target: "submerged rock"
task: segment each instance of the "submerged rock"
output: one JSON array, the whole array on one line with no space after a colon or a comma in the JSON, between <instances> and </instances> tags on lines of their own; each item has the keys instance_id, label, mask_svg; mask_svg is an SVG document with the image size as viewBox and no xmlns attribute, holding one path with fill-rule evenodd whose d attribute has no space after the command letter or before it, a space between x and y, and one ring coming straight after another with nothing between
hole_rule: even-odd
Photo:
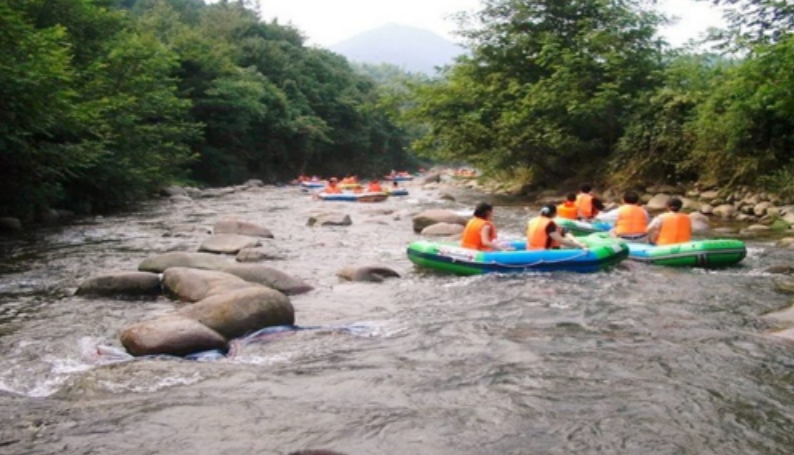
<instances>
[{"instance_id":1,"label":"submerged rock","mask_svg":"<svg viewBox=\"0 0 794 455\"><path fill-rule=\"evenodd\" d=\"M182 252L170 252L147 258L138 265L138 270L160 273L171 267L183 267L210 270L220 270L232 263L222 256L210 253Z\"/></svg>"},{"instance_id":2,"label":"submerged rock","mask_svg":"<svg viewBox=\"0 0 794 455\"><path fill-rule=\"evenodd\" d=\"M223 272L236 276L248 282L260 284L284 293L288 295L294 295L308 292L314 289L313 287L301 280L274 268L268 266L257 264L235 264L224 268Z\"/></svg>"},{"instance_id":3,"label":"submerged rock","mask_svg":"<svg viewBox=\"0 0 794 455\"><path fill-rule=\"evenodd\" d=\"M271 231L264 227L254 223L229 219L219 221L213 226L213 234L235 234L254 237L275 238Z\"/></svg>"},{"instance_id":4,"label":"submerged rock","mask_svg":"<svg viewBox=\"0 0 794 455\"><path fill-rule=\"evenodd\" d=\"M434 224L441 223L457 224L465 226L469 219L448 210L438 209L432 209L421 212L413 217L413 231L420 234L425 228Z\"/></svg>"},{"instance_id":5,"label":"submerged rock","mask_svg":"<svg viewBox=\"0 0 794 455\"><path fill-rule=\"evenodd\" d=\"M281 253L269 251L268 249L261 247L255 248L246 248L239 251L236 257L236 261L245 263L248 262L258 262L268 260L282 260L286 257Z\"/></svg>"},{"instance_id":6,"label":"submerged rock","mask_svg":"<svg viewBox=\"0 0 794 455\"><path fill-rule=\"evenodd\" d=\"M764 273L777 274L794 274L794 267L787 265L778 265L773 265L768 267L764 269Z\"/></svg>"},{"instance_id":7,"label":"submerged rock","mask_svg":"<svg viewBox=\"0 0 794 455\"><path fill-rule=\"evenodd\" d=\"M203 241L198 250L214 253L227 254L236 254L242 249L254 247L261 245L260 240L256 238L242 235L232 234L216 234Z\"/></svg>"},{"instance_id":8,"label":"submerged rock","mask_svg":"<svg viewBox=\"0 0 794 455\"><path fill-rule=\"evenodd\" d=\"M352 220L350 216L346 214L336 213L322 213L324 214L311 215L307 222L307 226L347 226L352 225Z\"/></svg>"},{"instance_id":9,"label":"submerged rock","mask_svg":"<svg viewBox=\"0 0 794 455\"><path fill-rule=\"evenodd\" d=\"M257 286L212 296L177 311L176 315L197 321L229 339L235 338L265 327L294 324L294 310L288 298L280 292L260 286Z\"/></svg>"},{"instance_id":10,"label":"submerged rock","mask_svg":"<svg viewBox=\"0 0 794 455\"><path fill-rule=\"evenodd\" d=\"M432 236L448 236L460 234L464 231L464 226L458 224L454 224L446 223L442 222L431 225L425 228L421 231L421 235Z\"/></svg>"},{"instance_id":11,"label":"submerged rock","mask_svg":"<svg viewBox=\"0 0 794 455\"><path fill-rule=\"evenodd\" d=\"M234 275L224 272L178 267L170 267L163 273L163 286L171 296L182 301L196 302L211 296L259 285L244 280Z\"/></svg>"},{"instance_id":12,"label":"submerged rock","mask_svg":"<svg viewBox=\"0 0 794 455\"><path fill-rule=\"evenodd\" d=\"M22 231L22 225L19 219L11 217L0 217L0 231Z\"/></svg>"},{"instance_id":13,"label":"submerged rock","mask_svg":"<svg viewBox=\"0 0 794 455\"><path fill-rule=\"evenodd\" d=\"M137 296L156 295L161 292L161 285L159 275L155 273L130 271L132 272L124 272L110 273L89 278L82 282L76 291L76 295L85 296L114 296L118 295L129 296Z\"/></svg>"},{"instance_id":14,"label":"submerged rock","mask_svg":"<svg viewBox=\"0 0 794 455\"><path fill-rule=\"evenodd\" d=\"M381 266L348 266L338 271L336 275L347 280L361 282L381 282L390 277L400 278L400 275L395 271L387 267Z\"/></svg>"},{"instance_id":15,"label":"submerged rock","mask_svg":"<svg viewBox=\"0 0 794 455\"><path fill-rule=\"evenodd\" d=\"M141 322L125 328L120 335L121 343L129 353L135 356L165 354L169 355L182 356L197 352L217 349L226 350L228 346L227 340L219 333L191 318L169 316L153 320Z\"/></svg>"}]
</instances>

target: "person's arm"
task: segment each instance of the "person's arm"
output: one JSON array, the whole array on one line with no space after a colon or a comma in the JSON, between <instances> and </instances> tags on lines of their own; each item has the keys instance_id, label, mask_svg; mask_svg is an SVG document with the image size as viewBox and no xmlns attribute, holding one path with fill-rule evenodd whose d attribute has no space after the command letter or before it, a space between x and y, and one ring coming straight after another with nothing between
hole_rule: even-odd
<instances>
[{"instance_id":1,"label":"person's arm","mask_svg":"<svg viewBox=\"0 0 794 455\"><path fill-rule=\"evenodd\" d=\"M513 248L504 246L490 240L491 236L491 227L488 223L481 229L481 242L483 246L490 248L494 250L509 250Z\"/></svg>"},{"instance_id":2,"label":"person's arm","mask_svg":"<svg viewBox=\"0 0 794 455\"><path fill-rule=\"evenodd\" d=\"M550 237L562 245L566 245L572 247L577 248L588 249L587 245L577 239L571 234L561 235L559 232L555 231L549 234Z\"/></svg>"},{"instance_id":3,"label":"person's arm","mask_svg":"<svg viewBox=\"0 0 794 455\"><path fill-rule=\"evenodd\" d=\"M658 236L661 225L662 219L662 215L659 215L653 219L653 220L648 226L646 230L647 237L649 243L655 243Z\"/></svg>"}]
</instances>

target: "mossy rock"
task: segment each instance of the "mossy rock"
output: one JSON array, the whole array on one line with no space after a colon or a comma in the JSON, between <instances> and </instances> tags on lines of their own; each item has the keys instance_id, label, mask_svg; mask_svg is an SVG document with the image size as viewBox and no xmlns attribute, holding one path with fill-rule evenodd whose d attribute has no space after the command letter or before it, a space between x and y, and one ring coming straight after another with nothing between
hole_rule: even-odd
<instances>
[{"instance_id":1,"label":"mossy rock","mask_svg":"<svg viewBox=\"0 0 794 455\"><path fill-rule=\"evenodd\" d=\"M787 230L790 228L790 224L784 220L779 218L775 220L774 220L770 226L770 229L774 231L782 231Z\"/></svg>"}]
</instances>

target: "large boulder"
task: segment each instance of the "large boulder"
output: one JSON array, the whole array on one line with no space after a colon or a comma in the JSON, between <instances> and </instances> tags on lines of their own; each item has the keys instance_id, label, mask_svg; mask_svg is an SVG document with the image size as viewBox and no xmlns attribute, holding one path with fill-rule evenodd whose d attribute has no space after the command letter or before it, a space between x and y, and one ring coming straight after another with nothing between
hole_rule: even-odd
<instances>
[{"instance_id":1,"label":"large boulder","mask_svg":"<svg viewBox=\"0 0 794 455\"><path fill-rule=\"evenodd\" d=\"M670 194L660 193L662 194L657 194L650 198L650 199L647 203L647 208L650 210L657 211L666 209L668 203L671 198Z\"/></svg>"},{"instance_id":2,"label":"large boulder","mask_svg":"<svg viewBox=\"0 0 794 455\"><path fill-rule=\"evenodd\" d=\"M163 237L191 237L197 235L202 235L210 233L206 227L200 226L193 224L184 224L182 225L176 225L172 227L167 231L163 235Z\"/></svg>"},{"instance_id":3,"label":"large boulder","mask_svg":"<svg viewBox=\"0 0 794 455\"><path fill-rule=\"evenodd\" d=\"M425 228L434 224L441 223L458 224L464 226L467 224L469 218L457 214L449 210L437 209L432 209L421 212L413 217L413 231L420 234Z\"/></svg>"},{"instance_id":4,"label":"large boulder","mask_svg":"<svg viewBox=\"0 0 794 455\"><path fill-rule=\"evenodd\" d=\"M707 232L710 228L708 220L708 217L698 212L693 212L689 214L692 224L692 232Z\"/></svg>"},{"instance_id":5,"label":"large boulder","mask_svg":"<svg viewBox=\"0 0 794 455\"><path fill-rule=\"evenodd\" d=\"M148 258L141 262L138 267L138 270L160 273L171 267L183 267L210 270L220 270L232 263L220 255L208 253L180 252L170 252Z\"/></svg>"},{"instance_id":6,"label":"large boulder","mask_svg":"<svg viewBox=\"0 0 794 455\"><path fill-rule=\"evenodd\" d=\"M422 183L425 184L436 183L440 183L441 179L441 175L437 173L435 173L424 177Z\"/></svg>"},{"instance_id":7,"label":"large boulder","mask_svg":"<svg viewBox=\"0 0 794 455\"><path fill-rule=\"evenodd\" d=\"M122 344L129 353L135 356L164 354L182 356L198 352L216 349L227 350L228 342L222 335L194 319L174 316L169 316L153 320L146 321L129 326L123 330L120 336Z\"/></svg>"},{"instance_id":8,"label":"large boulder","mask_svg":"<svg viewBox=\"0 0 794 455\"><path fill-rule=\"evenodd\" d=\"M260 284L279 291L289 295L294 295L308 292L315 289L303 281L274 268L258 264L236 264L225 268L223 272L236 276L248 282Z\"/></svg>"},{"instance_id":9,"label":"large boulder","mask_svg":"<svg viewBox=\"0 0 794 455\"><path fill-rule=\"evenodd\" d=\"M689 198L681 198L682 204L682 211L687 212L694 212L699 211L702 205L701 203Z\"/></svg>"},{"instance_id":10,"label":"large boulder","mask_svg":"<svg viewBox=\"0 0 794 455\"><path fill-rule=\"evenodd\" d=\"M733 217L736 211L735 207L731 204L723 204L718 206L713 209L713 215L718 216L724 218L728 218Z\"/></svg>"},{"instance_id":11,"label":"large boulder","mask_svg":"<svg viewBox=\"0 0 794 455\"><path fill-rule=\"evenodd\" d=\"M139 296L156 295L160 293L161 289L160 278L158 274L146 272L124 272L110 273L94 277L87 279L80 284L75 295L86 296L114 296L118 295L129 296Z\"/></svg>"},{"instance_id":12,"label":"large boulder","mask_svg":"<svg viewBox=\"0 0 794 455\"><path fill-rule=\"evenodd\" d=\"M397 272L387 267L381 266L349 266L337 271L336 275L347 280L361 282L381 282L386 278L394 277L399 278L400 276Z\"/></svg>"},{"instance_id":13,"label":"large boulder","mask_svg":"<svg viewBox=\"0 0 794 455\"><path fill-rule=\"evenodd\" d=\"M19 219L11 217L0 217L0 231L22 231L22 225Z\"/></svg>"},{"instance_id":14,"label":"large boulder","mask_svg":"<svg viewBox=\"0 0 794 455\"><path fill-rule=\"evenodd\" d=\"M776 243L777 248L778 247L785 248L789 248L793 246L794 246L794 237L785 237L781 239Z\"/></svg>"},{"instance_id":15,"label":"large boulder","mask_svg":"<svg viewBox=\"0 0 794 455\"><path fill-rule=\"evenodd\" d=\"M219 221L213 226L213 234L236 234L245 236L269 238L274 238L272 232L264 227L254 223L229 219Z\"/></svg>"},{"instance_id":16,"label":"large boulder","mask_svg":"<svg viewBox=\"0 0 794 455\"><path fill-rule=\"evenodd\" d=\"M283 294L275 290L259 286L229 292L209 297L192 305L177 310L177 315L183 317L197 321L221 334L228 339L236 338L265 327L281 325L294 325L294 310L288 298Z\"/></svg>"},{"instance_id":17,"label":"large boulder","mask_svg":"<svg viewBox=\"0 0 794 455\"><path fill-rule=\"evenodd\" d=\"M279 252L271 251L263 247L258 247L256 248L246 248L239 251L236 257L236 261L245 263L248 262L258 262L268 260L281 260L285 259L285 256Z\"/></svg>"},{"instance_id":18,"label":"large boulder","mask_svg":"<svg viewBox=\"0 0 794 455\"><path fill-rule=\"evenodd\" d=\"M703 204L700 208L700 212L706 215L712 214L714 209L715 208L711 205L707 204Z\"/></svg>"},{"instance_id":19,"label":"large boulder","mask_svg":"<svg viewBox=\"0 0 794 455\"><path fill-rule=\"evenodd\" d=\"M232 234L216 234L203 241L199 247L199 251L204 251L212 253L229 254L236 254L242 249L255 247L261 245L261 241L256 238L242 235Z\"/></svg>"},{"instance_id":20,"label":"large boulder","mask_svg":"<svg viewBox=\"0 0 794 455\"><path fill-rule=\"evenodd\" d=\"M761 202L753 206L753 212L756 216L760 217L765 215L767 213L767 209L771 206L771 202Z\"/></svg>"},{"instance_id":21,"label":"large boulder","mask_svg":"<svg viewBox=\"0 0 794 455\"><path fill-rule=\"evenodd\" d=\"M340 213L323 213L310 216L307 222L307 226L348 226L352 224L352 220L349 215Z\"/></svg>"},{"instance_id":22,"label":"large boulder","mask_svg":"<svg viewBox=\"0 0 794 455\"><path fill-rule=\"evenodd\" d=\"M421 235L432 236L448 236L460 234L464 231L464 226L459 224L441 223L436 223L425 228L421 231Z\"/></svg>"},{"instance_id":23,"label":"large boulder","mask_svg":"<svg viewBox=\"0 0 794 455\"><path fill-rule=\"evenodd\" d=\"M257 285L225 272L176 267L166 269L163 275L163 286L169 295L182 301L195 302L202 300L208 297L240 289L252 287Z\"/></svg>"},{"instance_id":24,"label":"large boulder","mask_svg":"<svg viewBox=\"0 0 794 455\"><path fill-rule=\"evenodd\" d=\"M719 197L719 192L716 190L708 190L710 191L705 191L700 194L701 199L709 201L715 199Z\"/></svg>"}]
</instances>

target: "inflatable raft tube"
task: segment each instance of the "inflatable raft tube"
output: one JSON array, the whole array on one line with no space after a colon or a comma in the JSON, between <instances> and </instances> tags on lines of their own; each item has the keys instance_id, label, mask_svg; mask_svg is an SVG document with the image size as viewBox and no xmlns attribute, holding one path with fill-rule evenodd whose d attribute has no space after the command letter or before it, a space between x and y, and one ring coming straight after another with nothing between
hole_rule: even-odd
<instances>
[{"instance_id":1,"label":"inflatable raft tube","mask_svg":"<svg viewBox=\"0 0 794 455\"><path fill-rule=\"evenodd\" d=\"M731 266L737 264L745 258L747 252L744 242L734 239L707 239L673 245L657 246L645 243L629 243L629 259L650 264L678 267L693 267L716 268Z\"/></svg>"}]
</instances>

